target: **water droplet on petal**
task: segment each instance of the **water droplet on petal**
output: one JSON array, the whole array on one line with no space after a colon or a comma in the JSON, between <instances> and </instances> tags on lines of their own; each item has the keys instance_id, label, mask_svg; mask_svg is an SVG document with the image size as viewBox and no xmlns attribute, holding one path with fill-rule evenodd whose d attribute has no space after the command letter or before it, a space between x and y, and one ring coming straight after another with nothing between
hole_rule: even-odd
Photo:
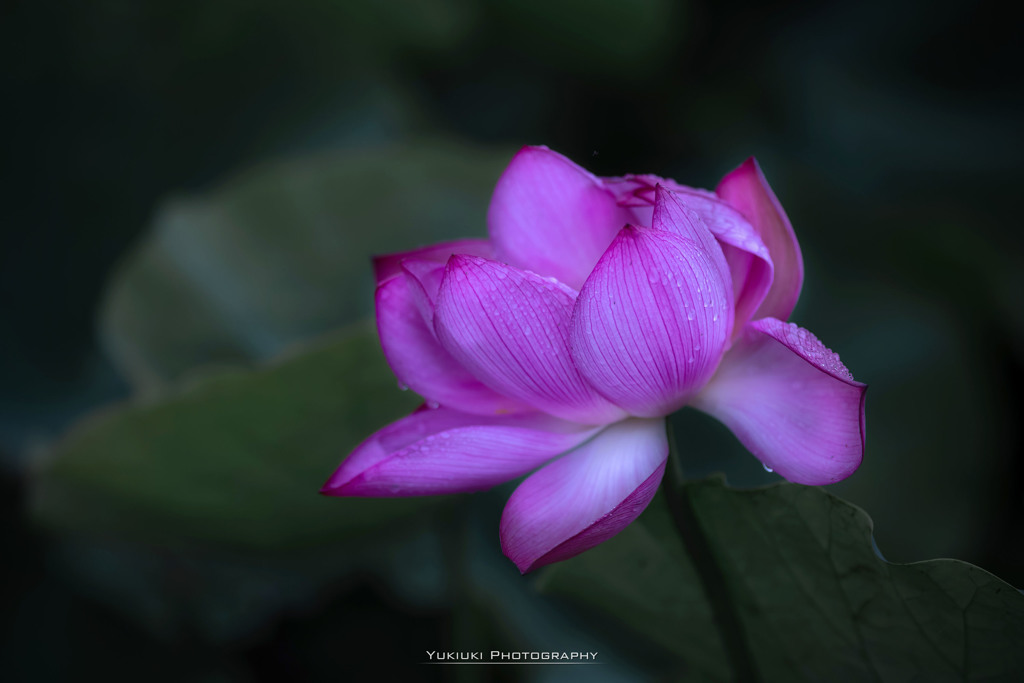
<instances>
[{"instance_id":1,"label":"water droplet on petal","mask_svg":"<svg viewBox=\"0 0 1024 683\"><path fill-rule=\"evenodd\" d=\"M397 387L398 385L399 390L403 391L407 391L410 387L402 382L402 381L398 381Z\"/></svg>"},{"instance_id":2,"label":"water droplet on petal","mask_svg":"<svg viewBox=\"0 0 1024 683\"><path fill-rule=\"evenodd\" d=\"M773 469L766 464L763 464L763 467L766 472L771 473L773 472Z\"/></svg>"}]
</instances>

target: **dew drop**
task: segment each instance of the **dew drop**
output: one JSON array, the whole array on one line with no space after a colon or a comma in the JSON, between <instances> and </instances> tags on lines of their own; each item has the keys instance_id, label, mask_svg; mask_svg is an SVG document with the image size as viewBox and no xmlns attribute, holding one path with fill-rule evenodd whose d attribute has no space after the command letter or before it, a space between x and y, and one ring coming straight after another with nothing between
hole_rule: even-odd
<instances>
[{"instance_id":1,"label":"dew drop","mask_svg":"<svg viewBox=\"0 0 1024 683\"><path fill-rule=\"evenodd\" d=\"M766 472L771 473L773 472L773 469L766 464L763 464L763 467Z\"/></svg>"},{"instance_id":2,"label":"dew drop","mask_svg":"<svg viewBox=\"0 0 1024 683\"><path fill-rule=\"evenodd\" d=\"M400 381L399 381L397 387L398 385L399 390L403 391L407 391L409 390L409 386Z\"/></svg>"}]
</instances>

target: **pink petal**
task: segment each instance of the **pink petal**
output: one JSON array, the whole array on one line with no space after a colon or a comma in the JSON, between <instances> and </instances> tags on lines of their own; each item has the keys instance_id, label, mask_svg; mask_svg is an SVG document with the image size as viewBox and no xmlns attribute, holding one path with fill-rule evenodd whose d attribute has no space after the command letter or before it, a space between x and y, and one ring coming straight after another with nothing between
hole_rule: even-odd
<instances>
[{"instance_id":1,"label":"pink petal","mask_svg":"<svg viewBox=\"0 0 1024 683\"><path fill-rule=\"evenodd\" d=\"M719 247L697 216L683 210L676 233L650 228L624 228L598 264L582 290L573 315L571 345L575 364L596 389L634 416L653 417L666 415L685 404L710 378L722 357L732 326L732 291L727 279L727 267Z\"/></svg>"},{"instance_id":2,"label":"pink petal","mask_svg":"<svg viewBox=\"0 0 1024 683\"><path fill-rule=\"evenodd\" d=\"M569 325L576 293L561 284L498 262L471 256L456 255L450 259L438 297L435 322L438 338L446 350L482 382L505 395L561 418L587 424L603 424L622 418L624 414L595 391L573 365L568 348Z\"/></svg>"},{"instance_id":3,"label":"pink petal","mask_svg":"<svg viewBox=\"0 0 1024 683\"><path fill-rule=\"evenodd\" d=\"M418 411L376 432L354 450L323 487L321 493L340 496L410 496L468 492L484 490L524 474L557 455L585 441L601 429L588 428L537 413L502 417L481 417L443 408Z\"/></svg>"},{"instance_id":4,"label":"pink petal","mask_svg":"<svg viewBox=\"0 0 1024 683\"><path fill-rule=\"evenodd\" d=\"M739 342L730 350L712 381L695 398L693 405L721 420L765 466L796 483L818 485L836 482L852 474L862 461L865 433L864 402L867 386L855 381L842 362L811 333L795 325L771 317L748 323Z\"/></svg>"},{"instance_id":5,"label":"pink petal","mask_svg":"<svg viewBox=\"0 0 1024 683\"><path fill-rule=\"evenodd\" d=\"M718 195L741 213L749 220L768 249L774 268L774 277L771 287L751 319L773 317L783 320L788 318L798 299L803 279L803 264L800 249L790 222L754 158L750 158L739 167L724 177L716 189Z\"/></svg>"},{"instance_id":6,"label":"pink petal","mask_svg":"<svg viewBox=\"0 0 1024 683\"><path fill-rule=\"evenodd\" d=\"M377 256L373 258L373 264L376 280L378 285L398 274L401 270L402 262L410 258L436 262L443 265L452 254L461 253L469 254L491 258L494 251L490 241L485 239L463 239L441 243L399 253Z\"/></svg>"},{"instance_id":7,"label":"pink petal","mask_svg":"<svg viewBox=\"0 0 1024 683\"><path fill-rule=\"evenodd\" d=\"M513 159L497 184L488 212L488 225L498 259L520 268L551 276L578 290L616 233L628 220L628 211L618 206L612 193L595 177L563 156L543 147L524 147Z\"/></svg>"},{"instance_id":8,"label":"pink petal","mask_svg":"<svg viewBox=\"0 0 1024 683\"><path fill-rule=\"evenodd\" d=\"M433 324L435 304L446 263L415 258L406 258L401 264L400 269L406 276L416 307L421 314L429 330L433 333Z\"/></svg>"},{"instance_id":9,"label":"pink petal","mask_svg":"<svg viewBox=\"0 0 1024 683\"><path fill-rule=\"evenodd\" d=\"M735 313L735 328L738 332L760 306L773 282L773 264L767 248L752 226L741 214L726 203L707 192L683 187L673 192L687 207L698 214L718 241L728 265L733 288Z\"/></svg>"},{"instance_id":10,"label":"pink petal","mask_svg":"<svg viewBox=\"0 0 1024 683\"><path fill-rule=\"evenodd\" d=\"M730 279L730 270L723 257L718 256L723 253L715 238L700 215L690 204L694 199L693 195L684 200L682 194L668 190L660 185L656 190L656 198L653 215L652 224L655 229L671 232L691 242L710 257L712 263L722 281L728 283Z\"/></svg>"},{"instance_id":11,"label":"pink petal","mask_svg":"<svg viewBox=\"0 0 1024 683\"><path fill-rule=\"evenodd\" d=\"M631 419L610 426L590 441L530 476L513 493L506 506L500 523L500 535L503 552L524 573L550 563L570 558L612 537L634 520L646 507L655 493L664 472L668 451L664 420Z\"/></svg>"},{"instance_id":12,"label":"pink petal","mask_svg":"<svg viewBox=\"0 0 1024 683\"><path fill-rule=\"evenodd\" d=\"M707 191L686 187L669 178L665 178L650 174L628 174L622 177L603 177L599 180L614 194L619 205L633 209L638 222L645 227L650 227L656 188L659 184L674 191L686 189L697 193L714 194Z\"/></svg>"},{"instance_id":13,"label":"pink petal","mask_svg":"<svg viewBox=\"0 0 1024 683\"><path fill-rule=\"evenodd\" d=\"M423 286L411 275L402 270L399 275L392 277L378 287L376 295L376 312L378 332L386 359L401 384L410 388L429 401L473 413L486 414L520 412L530 409L522 403L501 395L480 382L441 346L428 322L433 316L433 303L425 298ZM443 270L443 266L438 265L436 270Z\"/></svg>"},{"instance_id":14,"label":"pink petal","mask_svg":"<svg viewBox=\"0 0 1024 683\"><path fill-rule=\"evenodd\" d=\"M731 274L735 304L735 328L737 333L759 307L772 284L773 276L773 265L767 248L754 228L742 214L712 192L679 184L672 180L650 175L630 175L622 178L607 178L602 180L616 195L620 206L629 207L634 216L634 224L649 226L654 224L654 206L656 199L656 189L659 185L675 193L689 209L697 213L720 244Z\"/></svg>"}]
</instances>

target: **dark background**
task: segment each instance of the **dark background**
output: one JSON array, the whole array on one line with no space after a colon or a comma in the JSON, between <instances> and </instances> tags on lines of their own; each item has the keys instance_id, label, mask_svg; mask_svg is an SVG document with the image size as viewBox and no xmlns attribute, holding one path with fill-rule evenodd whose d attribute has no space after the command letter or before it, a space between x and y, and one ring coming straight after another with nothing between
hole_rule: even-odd
<instances>
[{"instance_id":1,"label":"dark background","mask_svg":"<svg viewBox=\"0 0 1024 683\"><path fill-rule=\"evenodd\" d=\"M277 609L252 628L226 629L217 636L187 623L168 630L139 602L107 595L75 574L95 549L75 546L34 522L27 507L32 460L84 414L131 393L129 380L99 340L97 320L114 269L145 236L168 197L214 195L246 169L328 153L342 157L408 149L425 140L446 140L505 160L522 144L546 144L603 176L648 171L707 188L749 155L756 155L797 230L806 264L805 288L793 319L815 332L870 389L867 400L868 448L861 471L832 489L872 514L878 547L891 562L953 556L980 565L1020 588L1024 583L1024 467L1020 458L1024 267L1019 206L1024 142L1019 31L994 2L744 3L576 0L432 0L428 2L129 2L102 0L93 3L13 2L0 11L0 60L4 99L3 201L0 205L0 421L4 564L1 675L7 680L299 680L372 674L374 661L415 662L432 645L454 646L467 626L443 589L436 599L416 600L370 570L348 575L293 606ZM687 412L677 417L677 432L692 435L694 475L724 469L739 486L771 480L721 427ZM483 533L496 533L500 496L478 504ZM499 620L512 632L550 621L543 608L522 618ZM627 658L601 675L628 680L638 665ZM365 290L337 293L370 314L369 284ZM95 571L132 577L132 564L110 562ZM451 237L483 234L479 225L451 227ZM410 674L434 680L450 673L421 667ZM520 642L506 632L484 642Z\"/></svg>"}]
</instances>

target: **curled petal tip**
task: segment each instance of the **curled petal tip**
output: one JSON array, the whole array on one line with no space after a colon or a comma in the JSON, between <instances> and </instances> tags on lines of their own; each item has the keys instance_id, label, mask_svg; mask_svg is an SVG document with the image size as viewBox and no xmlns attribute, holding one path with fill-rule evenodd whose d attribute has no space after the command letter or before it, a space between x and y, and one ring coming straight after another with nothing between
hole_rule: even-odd
<instances>
[{"instance_id":1,"label":"curled petal tip","mask_svg":"<svg viewBox=\"0 0 1024 683\"><path fill-rule=\"evenodd\" d=\"M714 378L695 398L693 405L721 420L761 462L789 481L809 485L831 484L850 476L862 463L865 441L865 385L855 380L836 355L808 331L771 317L747 324L742 336L726 357Z\"/></svg>"},{"instance_id":2,"label":"curled petal tip","mask_svg":"<svg viewBox=\"0 0 1024 683\"><path fill-rule=\"evenodd\" d=\"M334 478L333 476L319 489L319 494L321 495L333 497L343 497L351 494L346 490L347 488L348 481L340 483L331 483Z\"/></svg>"},{"instance_id":3,"label":"curled petal tip","mask_svg":"<svg viewBox=\"0 0 1024 683\"><path fill-rule=\"evenodd\" d=\"M333 486L326 485L320 489L319 494L328 497L359 497L358 493L351 491L347 485Z\"/></svg>"}]
</instances>

